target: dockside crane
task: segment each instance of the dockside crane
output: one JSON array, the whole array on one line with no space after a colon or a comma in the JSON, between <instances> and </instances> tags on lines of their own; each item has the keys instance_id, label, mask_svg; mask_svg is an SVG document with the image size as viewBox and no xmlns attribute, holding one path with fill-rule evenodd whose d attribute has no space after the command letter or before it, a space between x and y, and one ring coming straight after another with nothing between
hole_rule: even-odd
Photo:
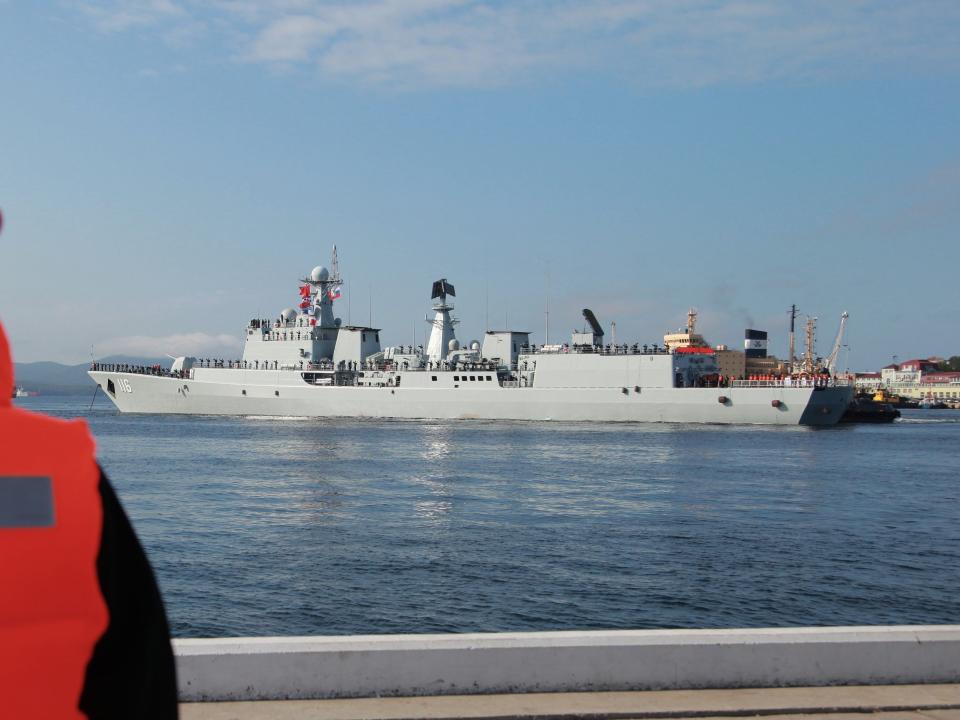
<instances>
[{"instance_id":1,"label":"dockside crane","mask_svg":"<svg viewBox=\"0 0 960 720\"><path fill-rule=\"evenodd\" d=\"M848 317L850 317L845 310L841 315L840 323L835 341L831 352L825 364L826 368L831 375L835 374L836 365L839 353L842 346L843 338Z\"/></svg>"}]
</instances>

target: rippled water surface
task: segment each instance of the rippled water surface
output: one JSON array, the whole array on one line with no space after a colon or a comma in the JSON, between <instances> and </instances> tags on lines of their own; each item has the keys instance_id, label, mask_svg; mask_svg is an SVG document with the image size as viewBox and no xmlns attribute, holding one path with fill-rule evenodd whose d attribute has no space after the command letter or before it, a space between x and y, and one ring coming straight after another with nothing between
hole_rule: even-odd
<instances>
[{"instance_id":1,"label":"rippled water surface","mask_svg":"<svg viewBox=\"0 0 960 720\"><path fill-rule=\"evenodd\" d=\"M154 565L177 636L200 636L671 627L715 627L960 622L960 411L904 411L903 422L822 429L672 425L308 420L119 415L101 399L88 414L102 463L132 518ZM34 398L18 404L63 416L86 415L90 397Z\"/></svg>"}]
</instances>

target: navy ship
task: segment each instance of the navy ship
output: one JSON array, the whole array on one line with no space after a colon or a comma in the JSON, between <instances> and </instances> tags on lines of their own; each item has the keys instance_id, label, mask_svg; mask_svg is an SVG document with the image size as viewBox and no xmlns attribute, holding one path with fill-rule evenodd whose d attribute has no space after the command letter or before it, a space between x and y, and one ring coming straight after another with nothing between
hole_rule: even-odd
<instances>
[{"instance_id":1,"label":"navy ship","mask_svg":"<svg viewBox=\"0 0 960 720\"><path fill-rule=\"evenodd\" d=\"M804 425L837 424L852 399L851 385L826 378L733 380L720 377L715 353L709 348L606 343L603 330L593 313L584 309L585 329L572 334L569 344L531 345L529 332L509 329L487 331L481 340L462 347L455 333L456 320L451 316L456 287L445 279L434 281L431 291L433 317L427 346L381 347L379 328L343 323L333 312L342 287L335 251L331 268L317 267L300 281L300 307L284 309L276 318L253 318L246 328L242 358L228 361L183 356L175 359L170 369L93 364L89 374L121 412L264 416L691 423Z\"/></svg>"}]
</instances>

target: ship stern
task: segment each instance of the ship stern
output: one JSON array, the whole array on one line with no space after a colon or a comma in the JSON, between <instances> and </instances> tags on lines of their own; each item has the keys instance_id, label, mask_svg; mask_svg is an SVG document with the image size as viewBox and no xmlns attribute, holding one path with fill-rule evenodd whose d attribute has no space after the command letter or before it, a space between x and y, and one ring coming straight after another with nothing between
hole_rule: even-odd
<instances>
[{"instance_id":1,"label":"ship stern","mask_svg":"<svg viewBox=\"0 0 960 720\"><path fill-rule=\"evenodd\" d=\"M799 425L828 426L837 424L853 398L853 386L831 386L830 387L816 388L811 394L809 402L801 416Z\"/></svg>"}]
</instances>

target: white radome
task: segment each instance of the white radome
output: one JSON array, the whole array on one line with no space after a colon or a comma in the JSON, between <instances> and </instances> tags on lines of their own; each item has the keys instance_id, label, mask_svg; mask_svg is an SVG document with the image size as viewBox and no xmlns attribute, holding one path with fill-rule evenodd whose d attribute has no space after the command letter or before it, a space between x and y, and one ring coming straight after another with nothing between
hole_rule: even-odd
<instances>
[{"instance_id":1,"label":"white radome","mask_svg":"<svg viewBox=\"0 0 960 720\"><path fill-rule=\"evenodd\" d=\"M288 308L283 310L281 314L281 318L286 322L290 322L296 319L298 315L298 311L292 308Z\"/></svg>"},{"instance_id":2,"label":"white radome","mask_svg":"<svg viewBox=\"0 0 960 720\"><path fill-rule=\"evenodd\" d=\"M311 278L314 282L318 282L327 281L329 278L329 271L323 266L316 266L311 272Z\"/></svg>"}]
</instances>

